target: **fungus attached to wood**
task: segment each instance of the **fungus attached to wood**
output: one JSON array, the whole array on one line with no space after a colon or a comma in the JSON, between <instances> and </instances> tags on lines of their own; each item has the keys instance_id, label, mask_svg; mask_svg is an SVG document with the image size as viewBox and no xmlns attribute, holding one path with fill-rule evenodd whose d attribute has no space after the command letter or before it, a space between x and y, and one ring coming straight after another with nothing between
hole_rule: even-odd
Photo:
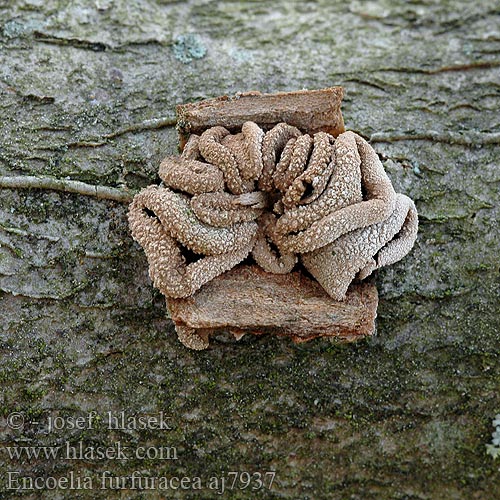
<instances>
[{"instance_id":1,"label":"fungus attached to wood","mask_svg":"<svg viewBox=\"0 0 500 500\"><path fill-rule=\"evenodd\" d=\"M372 284L352 285L368 277L374 270L397 261L409 252L416 239L418 220L414 204L408 197L396 193L376 153L364 139L352 132L344 132L340 108L341 93L338 89L263 96L257 93L247 94L239 101L219 99L181 107L183 152L179 157L167 157L160 165L161 186L150 186L136 195L129 209L129 222L133 237L141 244L147 256L153 283L165 296L180 339L188 348L199 349L207 347L209 332L225 327L235 334L271 332L289 336L298 342L323 335L349 340L373 333L378 295ZM304 106L291 107L307 101L315 103L307 122L303 119ZM230 116L212 124L211 105L222 118L225 102ZM187 136L189 113L197 118L195 133ZM275 103L274 115L263 111L263 101ZM210 126L201 126L198 111L206 114ZM266 116L262 123L242 119ZM221 307L225 296L230 307ZM322 288L306 275L307 270Z\"/></svg>"}]
</instances>

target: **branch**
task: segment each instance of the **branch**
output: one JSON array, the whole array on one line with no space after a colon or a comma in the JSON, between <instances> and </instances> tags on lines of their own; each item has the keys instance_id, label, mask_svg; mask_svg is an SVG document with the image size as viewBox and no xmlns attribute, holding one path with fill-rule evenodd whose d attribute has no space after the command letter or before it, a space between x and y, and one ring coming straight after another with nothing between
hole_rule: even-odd
<instances>
[{"instance_id":1,"label":"branch","mask_svg":"<svg viewBox=\"0 0 500 500\"><path fill-rule=\"evenodd\" d=\"M388 133L380 132L372 134L369 139L370 142L379 142L416 141L422 140L467 146L500 144L500 134L495 132L489 133L480 133L471 131L467 136L451 132L447 133L441 133L434 131L429 131L425 133Z\"/></svg>"},{"instance_id":2,"label":"branch","mask_svg":"<svg viewBox=\"0 0 500 500\"><path fill-rule=\"evenodd\" d=\"M132 191L99 185L92 185L79 181L64 179L58 179L49 177L29 176L0 176L0 188L11 189L32 189L53 190L79 194L98 198L111 200L123 203L130 203L135 193Z\"/></svg>"}]
</instances>

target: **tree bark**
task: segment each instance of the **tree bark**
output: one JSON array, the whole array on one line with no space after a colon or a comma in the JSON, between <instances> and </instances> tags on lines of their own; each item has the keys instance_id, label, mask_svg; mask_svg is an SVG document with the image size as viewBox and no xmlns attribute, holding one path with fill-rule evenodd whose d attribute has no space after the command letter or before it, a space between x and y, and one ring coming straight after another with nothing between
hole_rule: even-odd
<instances>
[{"instance_id":1,"label":"tree bark","mask_svg":"<svg viewBox=\"0 0 500 500\"><path fill-rule=\"evenodd\" d=\"M257 266L239 266L220 276L209 283L191 297L184 299L167 298L167 305L172 319L176 325L194 330L191 334L201 336L208 348L208 336L221 330L226 329L238 339L247 333L256 335L269 334L290 337L296 342L303 342L320 337L333 337L337 340L350 342L374 334L378 300L377 291L373 284L365 283L351 286L344 302L338 302L329 297L319 284L298 271L283 275L275 275L264 272Z\"/></svg>"},{"instance_id":2,"label":"tree bark","mask_svg":"<svg viewBox=\"0 0 500 500\"><path fill-rule=\"evenodd\" d=\"M180 139L180 145L182 149L190 134L200 134L208 128L219 125L224 127L231 131L239 130L246 121L253 121L266 130L281 122L285 122L296 127L304 133L313 134L320 131L324 131L336 137L345 130L341 109L343 91L340 86L326 89L268 94L263 94L259 92L249 92L230 97L226 96L194 103L188 103L177 106L178 127Z\"/></svg>"},{"instance_id":3,"label":"tree bark","mask_svg":"<svg viewBox=\"0 0 500 500\"><path fill-rule=\"evenodd\" d=\"M500 3L494 2L289 2L285 0L246 2L97 1L43 2L16 0L0 4L0 177L36 177L38 186L53 178L60 189L29 189L28 184L0 189L0 375L1 393L0 432L3 446L53 446L82 441L84 446L126 446L130 459L10 459L8 453L0 453L0 488L4 498L20 498L22 492L8 489L8 470L35 477L90 476L94 489L26 491L24 498L140 498L146 491L99 489L102 471L125 477L138 470L151 476L202 477L204 490L151 490L152 497L187 498L220 498L208 482L229 472L277 472L271 489L226 488L226 498L490 499L500 491L498 464L485 452L493 431L492 420L500 410L498 275L499 42L498 29ZM321 338L302 345L269 336L246 336L238 342L221 333L204 352L191 352L177 341L171 320L166 316L164 299L151 287L142 250L132 241L126 222L127 203L63 190L67 180L129 193L156 182L160 159L177 151L176 104L253 90L269 93L336 86L344 87L343 115L347 127L372 141L396 189L415 199L421 221L418 242L409 256L376 276L380 302L376 335L359 343L338 346ZM104 424L108 410L114 415L170 415L170 429L111 430ZM48 417L86 416L95 410L103 419L86 430L67 425L49 432ZM138 459L133 451L143 445L176 447L178 460ZM8 428L5 418L18 411L26 417L23 429Z\"/></svg>"}]
</instances>

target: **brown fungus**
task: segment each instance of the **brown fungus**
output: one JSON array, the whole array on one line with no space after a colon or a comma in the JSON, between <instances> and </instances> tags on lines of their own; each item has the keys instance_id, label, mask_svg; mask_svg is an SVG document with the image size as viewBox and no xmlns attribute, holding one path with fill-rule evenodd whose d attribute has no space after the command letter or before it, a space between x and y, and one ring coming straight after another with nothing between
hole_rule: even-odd
<instances>
[{"instance_id":1,"label":"brown fungus","mask_svg":"<svg viewBox=\"0 0 500 500\"><path fill-rule=\"evenodd\" d=\"M236 266L249 256L268 273L289 274L300 259L302 264L332 298L338 301L344 300L349 286L355 279L362 280L378 268L396 262L409 252L416 239L418 220L415 204L407 197L396 193L376 153L364 139L352 132L342 133L336 138L324 131L309 135L286 123L280 123L265 132L255 123L248 121L234 134L222 126L215 126L189 138L180 157L168 157L160 164L160 177L165 185L148 187L135 196L129 211L129 223L133 236L145 250L153 283L166 297L189 297L211 280ZM192 327L178 324L179 340L195 350L207 347L209 339L195 334Z\"/></svg>"}]
</instances>

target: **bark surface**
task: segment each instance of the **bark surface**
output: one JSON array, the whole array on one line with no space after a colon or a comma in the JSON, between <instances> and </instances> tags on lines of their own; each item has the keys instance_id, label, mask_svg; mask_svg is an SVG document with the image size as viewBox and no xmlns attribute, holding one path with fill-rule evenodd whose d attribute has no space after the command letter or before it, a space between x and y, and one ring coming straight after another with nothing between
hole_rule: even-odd
<instances>
[{"instance_id":1,"label":"bark surface","mask_svg":"<svg viewBox=\"0 0 500 500\"><path fill-rule=\"evenodd\" d=\"M500 413L498 200L500 143L500 5L499 1L452 2L230 1L112 0L17 0L0 2L0 186L0 215L0 420L17 411L25 415L23 430L1 425L0 482L1 498L41 498L39 491L9 491L7 470L38 477L92 476L93 490L48 490L42 498L221 498L207 486L210 478L233 472L277 471L272 490L229 489L222 498L487 499L500 497L499 463L486 454L495 414ZM206 352L191 352L178 342L162 298L148 282L146 257L128 234L125 199L135 190L155 182L161 158L177 152L176 104L254 89L266 93L343 85L345 126L368 139L380 155L395 188L415 200L421 221L418 242L408 257L378 274L379 304L376 335L359 343L341 346L319 339L299 346L283 338L246 336L238 342L221 334ZM6 446L64 446L68 443L109 447L121 442L131 453L129 459L10 458ZM100 490L100 474L108 469L112 476L129 476L135 471L151 476L202 477L204 490ZM110 430L103 423L108 411L117 416L123 411L128 415L170 415L170 430ZM94 410L104 417L100 424L86 429L64 428L47 433L48 416L85 416ZM138 459L131 452L141 446L176 448L177 460ZM6 176L27 177L24 182L1 182ZM94 197L87 185L101 186Z\"/></svg>"}]
</instances>

